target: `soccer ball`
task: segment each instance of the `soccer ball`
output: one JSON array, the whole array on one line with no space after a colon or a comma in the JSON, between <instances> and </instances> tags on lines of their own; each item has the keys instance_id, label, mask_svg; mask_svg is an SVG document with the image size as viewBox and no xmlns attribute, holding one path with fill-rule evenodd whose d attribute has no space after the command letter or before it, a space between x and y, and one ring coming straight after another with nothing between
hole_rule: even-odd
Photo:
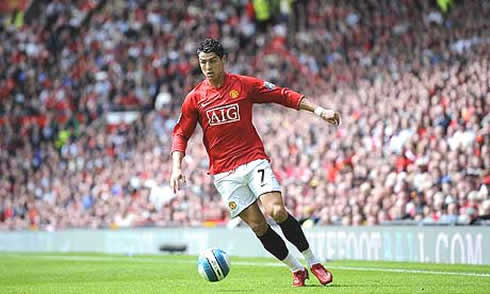
<instances>
[{"instance_id":1,"label":"soccer ball","mask_svg":"<svg viewBox=\"0 0 490 294\"><path fill-rule=\"evenodd\" d=\"M230 262L227 254L223 250L211 248L212 249L207 249L202 252L201 253L198 260L198 271L201 276L206 280L212 282L216 282L221 280L225 278L228 274L230 270Z\"/></svg>"}]
</instances>

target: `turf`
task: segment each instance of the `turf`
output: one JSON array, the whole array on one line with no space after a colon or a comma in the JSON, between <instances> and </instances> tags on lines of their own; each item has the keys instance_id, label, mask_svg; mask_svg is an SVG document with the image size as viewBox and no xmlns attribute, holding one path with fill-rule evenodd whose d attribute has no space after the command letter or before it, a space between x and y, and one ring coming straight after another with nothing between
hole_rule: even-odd
<instances>
[{"instance_id":1,"label":"turf","mask_svg":"<svg viewBox=\"0 0 490 294\"><path fill-rule=\"evenodd\" d=\"M0 293L152 293L189 293L193 294L208 293L370 293L490 293L490 266L452 265L385 262L339 261L326 263L334 275L334 282L325 288L311 275L306 287L298 288L291 288L291 275L285 267L272 259L231 257L232 268L227 278L221 282L211 283L204 281L198 274L196 266L197 257L193 256L146 255L132 256L84 253L68 254L40 253L0 253Z\"/></svg>"}]
</instances>

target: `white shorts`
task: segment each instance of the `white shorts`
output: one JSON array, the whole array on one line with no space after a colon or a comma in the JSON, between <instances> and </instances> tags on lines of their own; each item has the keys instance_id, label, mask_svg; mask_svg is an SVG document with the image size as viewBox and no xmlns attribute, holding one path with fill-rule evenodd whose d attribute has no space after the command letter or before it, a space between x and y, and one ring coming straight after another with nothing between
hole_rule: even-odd
<instances>
[{"instance_id":1,"label":"white shorts","mask_svg":"<svg viewBox=\"0 0 490 294\"><path fill-rule=\"evenodd\" d=\"M217 174L213 177L215 187L221 195L223 200L229 209L232 218L236 217L245 209L255 202L259 196L269 192L280 192L281 188L276 178L273 173L270 163L264 159L259 159L240 166L234 170Z\"/></svg>"}]
</instances>

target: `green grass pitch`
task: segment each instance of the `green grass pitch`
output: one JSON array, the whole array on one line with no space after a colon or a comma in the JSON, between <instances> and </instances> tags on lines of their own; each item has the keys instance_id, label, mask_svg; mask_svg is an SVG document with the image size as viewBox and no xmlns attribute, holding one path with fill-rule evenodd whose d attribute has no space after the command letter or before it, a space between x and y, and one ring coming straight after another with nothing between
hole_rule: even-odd
<instances>
[{"instance_id":1,"label":"green grass pitch","mask_svg":"<svg viewBox=\"0 0 490 294\"><path fill-rule=\"evenodd\" d=\"M327 267L334 273L334 282L326 287L321 286L312 274L305 288L291 288L292 277L288 269L272 259L262 258L240 258L231 256L231 272L223 281L212 283L202 280L197 271L197 257L177 255L145 255L129 256L85 253L67 254L43 253L0 253L0 293L154 293L189 293L193 294L208 293L384 293L473 293L490 293L490 266L420 264L414 263L343 261L328 262Z\"/></svg>"}]
</instances>

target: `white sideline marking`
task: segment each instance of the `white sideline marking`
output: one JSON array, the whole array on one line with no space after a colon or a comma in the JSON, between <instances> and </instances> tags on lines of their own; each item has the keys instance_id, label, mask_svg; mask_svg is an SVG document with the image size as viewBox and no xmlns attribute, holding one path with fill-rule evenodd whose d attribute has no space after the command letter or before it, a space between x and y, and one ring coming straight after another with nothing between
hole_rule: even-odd
<instances>
[{"instance_id":1,"label":"white sideline marking","mask_svg":"<svg viewBox=\"0 0 490 294\"><path fill-rule=\"evenodd\" d=\"M392 268L364 267L342 266L331 265L327 265L328 270L329 269L351 270L358 271L368 271L389 272L408 273L425 274L446 275L469 276L486 277L490 277L490 274L482 273L460 272L449 272L437 271L423 270L401 269ZM284 266L279 263L269 263L241 262L235 262L232 264L245 265L256 266L260 265L265 266Z\"/></svg>"},{"instance_id":2,"label":"white sideline marking","mask_svg":"<svg viewBox=\"0 0 490 294\"><path fill-rule=\"evenodd\" d=\"M407 269L385 268L375 268L361 267L339 266L329 266L328 268L344 270L365 271L374 271L387 272L408 273L423 274L446 275L467 276L486 277L490 277L490 274L483 273L461 272L449 272L439 271L421 270Z\"/></svg>"},{"instance_id":3,"label":"white sideline marking","mask_svg":"<svg viewBox=\"0 0 490 294\"><path fill-rule=\"evenodd\" d=\"M146 257L112 256L69 256L47 255L33 255L25 254L27 255L15 254L2 254L0 255L29 259L33 258L59 260L86 261L121 261L132 262L155 263L185 263L192 264L197 263L191 260L176 260L168 261L157 259L151 259L151 257ZM433 271L429 270L402 269L392 268L365 267L344 266L328 265L327 268L332 269L360 271L389 272L404 273L424 274L443 275L464 276L483 277L490 278L490 273L458 272ZM275 262L255 262L238 261L230 263L233 265L254 266L284 267L283 263Z\"/></svg>"}]
</instances>

